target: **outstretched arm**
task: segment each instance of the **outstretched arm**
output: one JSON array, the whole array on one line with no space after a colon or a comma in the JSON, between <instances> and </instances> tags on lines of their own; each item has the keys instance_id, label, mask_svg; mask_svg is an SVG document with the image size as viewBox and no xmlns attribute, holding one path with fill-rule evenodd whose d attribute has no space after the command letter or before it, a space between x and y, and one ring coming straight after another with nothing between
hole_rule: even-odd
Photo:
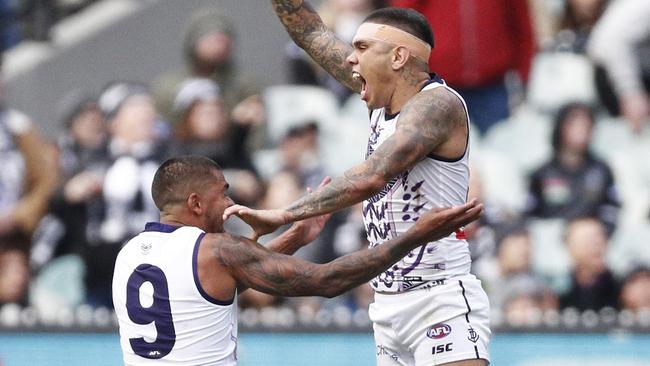
<instances>
[{"instance_id":1,"label":"outstretched arm","mask_svg":"<svg viewBox=\"0 0 650 366\"><path fill-rule=\"evenodd\" d=\"M331 214L317 216L295 222L289 229L273 240L266 244L266 248L274 252L289 255L293 255L297 250L315 240L331 217ZM325 186L331 182L331 178L327 175L321 182L318 187L320 188ZM251 239L256 242L259 236L255 231ZM305 193L312 194L312 189L308 186Z\"/></svg>"},{"instance_id":2,"label":"outstretched arm","mask_svg":"<svg viewBox=\"0 0 650 366\"><path fill-rule=\"evenodd\" d=\"M310 4L300 0L272 0L273 7L280 20L295 43L309 54L315 61L340 82L357 93L361 91L361 82L353 79L351 66L346 61L346 57L352 53L352 46L337 38L335 34L324 25L320 17L314 10Z\"/></svg>"},{"instance_id":3,"label":"outstretched arm","mask_svg":"<svg viewBox=\"0 0 650 366\"><path fill-rule=\"evenodd\" d=\"M270 294L284 296L317 296L334 297L371 279L405 256L410 251L418 246L434 240L439 240L479 217L483 206L474 201L449 209L430 211L423 216L402 236L390 240L379 246L355 252L323 265L316 264L292 257L271 252L262 246L245 238L231 236L227 234L218 234L212 242L212 251L219 264L229 272L241 288L248 287Z\"/></svg>"},{"instance_id":4,"label":"outstretched arm","mask_svg":"<svg viewBox=\"0 0 650 366\"><path fill-rule=\"evenodd\" d=\"M333 179L331 183L304 197L283 209L273 210L254 210L241 206L233 206L226 209L225 216L238 215L260 235L266 234L287 223L345 208L370 197L379 192L390 180L413 166L447 140L457 128L466 128L466 118L461 102L454 94L442 88L419 93L408 102L401 112L395 133L390 137L364 162L348 170L340 177Z\"/></svg>"}]
</instances>

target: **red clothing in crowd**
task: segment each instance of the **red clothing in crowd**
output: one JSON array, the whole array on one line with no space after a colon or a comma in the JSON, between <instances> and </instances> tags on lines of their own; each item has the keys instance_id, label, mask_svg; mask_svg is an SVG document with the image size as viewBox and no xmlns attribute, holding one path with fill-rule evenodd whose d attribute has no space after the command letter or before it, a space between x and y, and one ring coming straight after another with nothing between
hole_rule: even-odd
<instances>
[{"instance_id":1,"label":"red clothing in crowd","mask_svg":"<svg viewBox=\"0 0 650 366\"><path fill-rule=\"evenodd\" d=\"M435 40L435 46L430 58L430 68L439 74L452 86L459 88L468 88L501 82L505 73L509 70L516 70L523 82L527 81L535 48L533 30L529 13L528 0L391 0L391 6L412 8L425 15L431 25Z\"/></svg>"}]
</instances>

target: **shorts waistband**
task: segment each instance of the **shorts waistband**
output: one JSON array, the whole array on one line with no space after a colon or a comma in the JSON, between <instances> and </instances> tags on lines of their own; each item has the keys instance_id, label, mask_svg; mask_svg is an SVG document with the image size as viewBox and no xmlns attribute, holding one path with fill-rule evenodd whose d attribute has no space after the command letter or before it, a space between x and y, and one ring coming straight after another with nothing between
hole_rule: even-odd
<instances>
[{"instance_id":1,"label":"shorts waistband","mask_svg":"<svg viewBox=\"0 0 650 366\"><path fill-rule=\"evenodd\" d=\"M416 290L427 289L447 284L448 280L446 277L442 279L437 279L425 281L421 283L409 288L408 290L395 292L379 291L374 291L378 294L385 295L396 295L405 293Z\"/></svg>"}]
</instances>

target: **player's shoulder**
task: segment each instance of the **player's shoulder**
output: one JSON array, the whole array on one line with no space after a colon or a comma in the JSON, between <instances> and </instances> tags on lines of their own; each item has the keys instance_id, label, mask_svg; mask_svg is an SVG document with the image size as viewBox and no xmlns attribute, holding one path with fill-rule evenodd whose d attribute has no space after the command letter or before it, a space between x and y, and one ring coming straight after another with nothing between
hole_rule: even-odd
<instances>
[{"instance_id":1,"label":"player's shoulder","mask_svg":"<svg viewBox=\"0 0 650 366\"><path fill-rule=\"evenodd\" d=\"M447 86L443 84L441 84L434 87L426 87L419 93L414 96L411 100L419 98L420 102L428 102L432 104L442 103L446 103L455 108L463 108L463 105L461 101L460 97L457 93Z\"/></svg>"},{"instance_id":2,"label":"player's shoulder","mask_svg":"<svg viewBox=\"0 0 650 366\"><path fill-rule=\"evenodd\" d=\"M249 240L241 236L232 234L225 232L220 233L208 233L204 236L202 240L202 244L211 246L213 249L225 247L237 247L248 244Z\"/></svg>"},{"instance_id":3,"label":"player's shoulder","mask_svg":"<svg viewBox=\"0 0 650 366\"><path fill-rule=\"evenodd\" d=\"M450 117L464 114L465 109L463 103L458 95L446 86L442 85L437 87L424 89L412 97L406 104L402 110L403 114L419 115L423 118L428 119L435 119L435 117Z\"/></svg>"}]
</instances>

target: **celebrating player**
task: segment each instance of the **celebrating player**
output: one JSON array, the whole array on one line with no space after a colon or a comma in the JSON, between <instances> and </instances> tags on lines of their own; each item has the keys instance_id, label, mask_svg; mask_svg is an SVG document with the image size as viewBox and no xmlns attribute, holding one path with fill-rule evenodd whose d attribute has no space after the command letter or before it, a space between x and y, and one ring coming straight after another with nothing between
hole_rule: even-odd
<instances>
[{"instance_id":1,"label":"celebrating player","mask_svg":"<svg viewBox=\"0 0 650 366\"><path fill-rule=\"evenodd\" d=\"M371 247L381 247L413 227L431 209L461 205L467 200L469 173L468 161L469 119L464 100L437 76L429 73L428 61L433 43L431 28L424 16L412 9L386 8L372 12L359 27L351 45L341 41L325 25L310 5L302 0L272 0L275 11L293 40L318 63L342 83L360 94L369 109L371 130L366 161L350 169L327 185L282 209L254 210L241 206L227 208L224 218L237 214L252 227L257 235L263 235L287 223L335 211L362 201L365 226ZM468 246L462 230L413 250L396 264L370 282L376 293L369 314L374 326L378 365L485 365L489 362L488 345L490 336L487 297L478 279L469 272L471 263Z\"/></svg>"}]
</instances>

